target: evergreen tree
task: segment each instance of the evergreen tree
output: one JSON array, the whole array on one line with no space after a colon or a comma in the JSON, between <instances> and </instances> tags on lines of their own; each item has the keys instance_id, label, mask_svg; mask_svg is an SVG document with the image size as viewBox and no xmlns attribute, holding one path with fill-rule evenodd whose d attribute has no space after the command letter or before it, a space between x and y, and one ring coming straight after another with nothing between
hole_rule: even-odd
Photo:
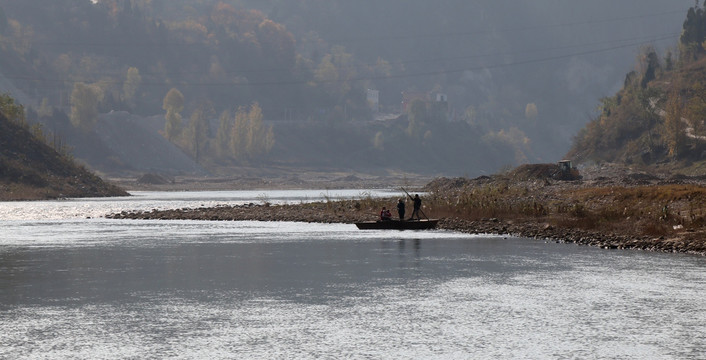
<instances>
[{"instance_id":1,"label":"evergreen tree","mask_svg":"<svg viewBox=\"0 0 706 360\"><path fill-rule=\"evenodd\" d=\"M683 28L680 40L681 55L683 59L693 59L699 54L704 52L704 49L702 45L706 39L706 12L699 6L698 1L696 5L688 10L686 19L683 24Z\"/></svg>"},{"instance_id":2,"label":"evergreen tree","mask_svg":"<svg viewBox=\"0 0 706 360\"><path fill-rule=\"evenodd\" d=\"M656 78L657 74L661 69L659 58L656 52L653 47L648 47L645 52L642 56L644 57L643 62L645 63L645 67L644 74L641 81L641 86L643 89L647 87L648 83Z\"/></svg>"},{"instance_id":3,"label":"evergreen tree","mask_svg":"<svg viewBox=\"0 0 706 360\"><path fill-rule=\"evenodd\" d=\"M680 38L680 42L685 45L699 41L698 40L698 21L695 7L693 7L688 10L686 18L683 24L683 30Z\"/></svg>"},{"instance_id":4,"label":"evergreen tree","mask_svg":"<svg viewBox=\"0 0 706 360\"><path fill-rule=\"evenodd\" d=\"M672 51L667 51L664 61L664 70L668 72L674 70L674 64L673 55Z\"/></svg>"},{"instance_id":5,"label":"evergreen tree","mask_svg":"<svg viewBox=\"0 0 706 360\"><path fill-rule=\"evenodd\" d=\"M16 103L14 99L10 95L6 94L0 94L0 110L8 119L13 121L18 124L24 125L26 124L24 107L21 105Z\"/></svg>"}]
</instances>

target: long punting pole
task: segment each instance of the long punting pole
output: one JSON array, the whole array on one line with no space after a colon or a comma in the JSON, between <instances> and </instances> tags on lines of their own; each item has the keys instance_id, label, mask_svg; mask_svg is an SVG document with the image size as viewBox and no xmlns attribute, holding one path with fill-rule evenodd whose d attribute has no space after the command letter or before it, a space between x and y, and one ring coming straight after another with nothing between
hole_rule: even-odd
<instances>
[{"instance_id":1,"label":"long punting pole","mask_svg":"<svg viewBox=\"0 0 706 360\"><path fill-rule=\"evenodd\" d=\"M412 201L414 201L414 198L403 188L401 188ZM426 219L429 220L428 216L426 216L426 215L422 209L420 207L420 210L423 216L425 216Z\"/></svg>"}]
</instances>

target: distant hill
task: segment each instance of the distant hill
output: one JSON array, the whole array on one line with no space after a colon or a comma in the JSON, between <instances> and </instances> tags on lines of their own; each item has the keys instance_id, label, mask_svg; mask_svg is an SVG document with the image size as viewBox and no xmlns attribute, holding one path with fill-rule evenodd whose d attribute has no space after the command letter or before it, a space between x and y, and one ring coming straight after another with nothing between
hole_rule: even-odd
<instances>
[{"instance_id":1,"label":"distant hill","mask_svg":"<svg viewBox=\"0 0 706 360\"><path fill-rule=\"evenodd\" d=\"M124 196L129 194L119 188L105 182L100 178L56 151L32 135L28 129L8 119L4 114L0 113L0 200L26 200L49 199L68 197L87 197Z\"/></svg>"},{"instance_id":2,"label":"distant hill","mask_svg":"<svg viewBox=\"0 0 706 360\"><path fill-rule=\"evenodd\" d=\"M658 164L668 164L672 168L681 168L692 167L706 161L706 126L704 126L706 103L706 55L677 69L662 70L651 80L643 83L644 74L629 73L626 77L626 85L615 96L602 99L602 114L591 122L575 136L573 147L566 156L578 163L587 162L610 162L650 166Z\"/></svg>"},{"instance_id":3,"label":"distant hill","mask_svg":"<svg viewBox=\"0 0 706 360\"><path fill-rule=\"evenodd\" d=\"M576 136L567 157L578 163L599 162L610 162L660 168L671 171L679 170L688 173L702 173L706 166L706 49L703 45L706 40L706 11L697 6L689 10L682 35L679 41L677 54L669 52L661 56L651 47L644 48L638 59L636 69L625 76L623 87L613 96L601 99L601 114L590 122Z\"/></svg>"},{"instance_id":4,"label":"distant hill","mask_svg":"<svg viewBox=\"0 0 706 360\"><path fill-rule=\"evenodd\" d=\"M0 0L0 92L8 92L28 109L27 122L40 124L72 149L74 156L98 171L123 176L147 172L197 175L203 167L210 174L239 175L239 166L266 168L282 165L320 169L368 170L481 175L526 162L554 162L568 150L570 139L595 108L596 98L616 89L639 44L650 43L659 48L680 31L684 9L694 4L693 0L642 0L639 6L615 0L572 2L549 0L523 0L514 2L449 0L436 1L414 0L376 1L320 0L130 0ZM238 149L239 137L248 131L233 131L238 110L256 105L261 109L262 121L273 126L274 146L268 152ZM178 92L184 97L172 105L172 125L184 129L165 136L184 154L179 154L155 134L150 116L162 116L160 130L165 130L165 95ZM217 123L206 132L203 118ZM65 124L81 128L77 133L64 129ZM231 117L218 126L222 115L229 113Z\"/></svg>"}]
</instances>

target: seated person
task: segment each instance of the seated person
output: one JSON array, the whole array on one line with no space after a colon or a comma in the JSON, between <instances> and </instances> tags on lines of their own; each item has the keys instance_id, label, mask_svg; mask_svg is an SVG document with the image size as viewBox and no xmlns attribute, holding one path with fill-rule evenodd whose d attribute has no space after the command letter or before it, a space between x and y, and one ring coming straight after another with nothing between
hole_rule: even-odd
<instances>
[{"instance_id":1,"label":"seated person","mask_svg":"<svg viewBox=\"0 0 706 360\"><path fill-rule=\"evenodd\" d=\"M386 207L383 207L380 213L380 220L385 221L390 221L392 216L390 210L386 209Z\"/></svg>"}]
</instances>

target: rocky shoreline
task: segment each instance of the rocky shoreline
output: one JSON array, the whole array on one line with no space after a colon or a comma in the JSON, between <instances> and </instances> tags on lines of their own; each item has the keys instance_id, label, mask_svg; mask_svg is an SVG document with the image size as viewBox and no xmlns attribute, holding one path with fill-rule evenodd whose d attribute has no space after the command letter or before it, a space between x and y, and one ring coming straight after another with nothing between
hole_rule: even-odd
<instances>
[{"instance_id":1,"label":"rocky shoreline","mask_svg":"<svg viewBox=\"0 0 706 360\"><path fill-rule=\"evenodd\" d=\"M475 220L469 220L456 217L441 217L439 224L439 229L475 234L489 234L528 238L543 239L560 243L574 243L580 245L594 246L606 249L631 249L675 253L684 253L706 255L706 242L690 240L683 237L633 235L555 226L538 218L519 218L511 219L487 218ZM112 219L190 220L213 221L278 221L320 223L351 223L375 219L372 211L380 204L393 203L395 199L368 200L351 200L287 205L251 204L231 206L221 206L209 208L186 208L180 209L124 212L105 216Z\"/></svg>"},{"instance_id":2,"label":"rocky shoreline","mask_svg":"<svg viewBox=\"0 0 706 360\"><path fill-rule=\"evenodd\" d=\"M664 236L655 237L623 235L612 233L604 233L579 229L558 228L546 223L532 223L528 222L516 223L512 221L503 221L494 218L477 221L469 221L458 219L443 219L440 223L441 228L475 234L487 234L506 235L518 237L550 240L559 243L573 243L579 245L594 246L606 249L628 249L674 253L686 253L706 256L706 247L704 242L695 242L682 239L670 239Z\"/></svg>"}]
</instances>

